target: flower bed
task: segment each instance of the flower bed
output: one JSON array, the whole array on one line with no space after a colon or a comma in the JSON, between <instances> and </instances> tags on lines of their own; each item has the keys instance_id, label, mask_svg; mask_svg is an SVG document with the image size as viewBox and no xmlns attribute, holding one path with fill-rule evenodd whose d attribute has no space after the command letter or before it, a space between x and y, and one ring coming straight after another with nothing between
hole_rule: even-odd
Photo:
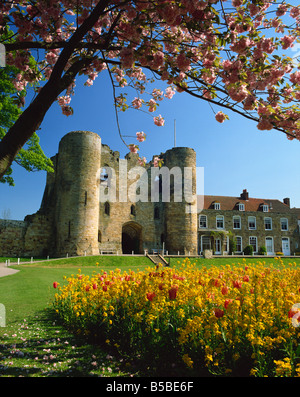
<instances>
[{"instance_id":1,"label":"flower bed","mask_svg":"<svg viewBox=\"0 0 300 397\"><path fill-rule=\"evenodd\" d=\"M247 264L244 259L239 265L214 266L198 268L187 259L177 268L161 267L152 268L142 272L123 272L119 269L108 273L103 271L90 277L81 274L80 269L77 275L66 279L67 284L61 287L56 281L53 286L59 291L55 294L54 307L60 319L75 332L101 340L106 340L120 351L143 356L156 362L183 363L192 375L201 374L207 371L212 374L224 375L271 376L296 376L300 374L299 345L298 301L300 303L300 269L294 264L283 267L281 259L276 258L273 265L268 266L263 262Z\"/></svg>"}]
</instances>

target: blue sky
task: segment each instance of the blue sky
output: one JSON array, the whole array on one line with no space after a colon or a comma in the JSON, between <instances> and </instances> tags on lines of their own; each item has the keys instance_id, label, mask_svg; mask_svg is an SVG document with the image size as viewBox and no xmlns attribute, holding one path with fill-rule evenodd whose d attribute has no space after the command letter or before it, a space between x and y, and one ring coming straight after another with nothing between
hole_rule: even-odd
<instances>
[{"instance_id":1,"label":"blue sky","mask_svg":"<svg viewBox=\"0 0 300 397\"><path fill-rule=\"evenodd\" d=\"M300 142L295 140L289 141L284 134L276 131L258 131L255 123L231 112L227 113L230 119L221 124L215 120L213 111L207 103L183 93L177 93L172 99L161 102L156 114L162 114L166 120L165 127L156 127L153 122L153 117L133 109L119 115L121 129L124 135L134 135L138 131L144 131L147 135L146 141L140 145L140 154L150 160L153 156L172 148L174 144L174 122L176 118L176 146L186 146L195 149L197 156L197 167L204 167L204 193L210 195L239 196L243 189L247 189L250 197L282 200L286 197L291 198L291 207L300 207L300 181L299 164ZM95 80L93 87L87 87L82 84L86 79L80 78L76 85L76 93L71 102L75 115L67 117L63 115L58 104L54 103L44 119L39 132L42 147L47 156L54 156L57 152L60 139L67 133L74 130L88 130L98 133L102 139L102 143L108 144L112 150L118 150L122 158L128 151L118 135L113 103L112 89L106 71ZM45 186L46 172L29 173L16 165L14 169L15 188L0 184L0 219L4 210L9 210L11 219L22 220L26 215L35 213L39 209ZM214 106L215 112L223 109ZM137 141L128 139L128 143Z\"/></svg>"}]
</instances>

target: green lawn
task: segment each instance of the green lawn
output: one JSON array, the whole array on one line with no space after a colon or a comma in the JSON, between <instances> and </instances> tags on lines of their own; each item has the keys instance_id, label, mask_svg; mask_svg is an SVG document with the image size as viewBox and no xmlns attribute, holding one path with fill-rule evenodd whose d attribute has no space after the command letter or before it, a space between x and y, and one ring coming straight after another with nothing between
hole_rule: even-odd
<instances>
[{"instance_id":1,"label":"green lawn","mask_svg":"<svg viewBox=\"0 0 300 397\"><path fill-rule=\"evenodd\" d=\"M134 366L135 358L111 356L111 351L103 346L92 346L68 333L68 331L56 324L49 314L49 309L56 290L52 287L54 280L63 283L63 277L78 273L78 269L82 269L82 273L89 274L103 270L113 270L117 268L124 270L142 270L153 265L151 261L145 257L116 257L104 256L100 257L81 257L35 263L25 263L13 267L21 270L16 274L0 278L0 303L4 305L6 310L6 327L0 328L0 376L48 376L52 377L61 376L126 376L139 374L138 369ZM200 266L221 265L241 262L242 258L228 258L215 259L191 258L191 262ZM300 265L300 258L283 258L284 265L295 262ZM179 258L171 258L171 266L176 266ZM262 258L267 264L275 262L273 258ZM258 260L250 258L246 262L255 262Z\"/></svg>"}]
</instances>

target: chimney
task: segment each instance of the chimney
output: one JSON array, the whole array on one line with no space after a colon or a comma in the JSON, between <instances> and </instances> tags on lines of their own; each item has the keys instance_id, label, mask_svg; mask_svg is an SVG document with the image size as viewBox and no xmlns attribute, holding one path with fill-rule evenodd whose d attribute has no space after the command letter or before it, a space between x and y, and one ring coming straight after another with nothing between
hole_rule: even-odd
<instances>
[{"instance_id":1,"label":"chimney","mask_svg":"<svg viewBox=\"0 0 300 397\"><path fill-rule=\"evenodd\" d=\"M248 194L247 189L244 189L241 195L240 196L241 199L244 200L249 200L249 192Z\"/></svg>"},{"instance_id":2,"label":"chimney","mask_svg":"<svg viewBox=\"0 0 300 397\"><path fill-rule=\"evenodd\" d=\"M286 204L290 209L290 198L284 198L283 200L284 204Z\"/></svg>"}]
</instances>

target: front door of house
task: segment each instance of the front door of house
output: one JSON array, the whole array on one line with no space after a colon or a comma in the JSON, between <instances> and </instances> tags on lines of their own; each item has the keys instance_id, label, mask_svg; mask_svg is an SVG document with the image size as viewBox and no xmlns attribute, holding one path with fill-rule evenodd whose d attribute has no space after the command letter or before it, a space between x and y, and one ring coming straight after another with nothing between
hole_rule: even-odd
<instances>
[{"instance_id":1,"label":"front door of house","mask_svg":"<svg viewBox=\"0 0 300 397\"><path fill-rule=\"evenodd\" d=\"M221 239L219 238L218 237L215 241L215 253L216 255L220 255L221 253Z\"/></svg>"},{"instance_id":2,"label":"front door of house","mask_svg":"<svg viewBox=\"0 0 300 397\"><path fill-rule=\"evenodd\" d=\"M289 238L283 237L282 240L282 251L285 256L291 255L290 254L290 247Z\"/></svg>"},{"instance_id":3,"label":"front door of house","mask_svg":"<svg viewBox=\"0 0 300 397\"><path fill-rule=\"evenodd\" d=\"M266 237L266 245L267 255L273 255L274 253L273 238L271 237Z\"/></svg>"}]
</instances>

